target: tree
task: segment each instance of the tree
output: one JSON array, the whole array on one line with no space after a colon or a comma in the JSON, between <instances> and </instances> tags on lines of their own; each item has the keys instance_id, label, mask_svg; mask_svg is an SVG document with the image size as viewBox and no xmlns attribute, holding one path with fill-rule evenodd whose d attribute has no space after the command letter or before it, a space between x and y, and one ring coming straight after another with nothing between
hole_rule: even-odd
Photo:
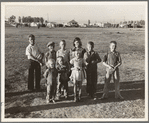
<instances>
[{"instance_id":1,"label":"tree","mask_svg":"<svg viewBox=\"0 0 149 123\"><path fill-rule=\"evenodd\" d=\"M21 17L19 15L18 22L21 23Z\"/></svg>"},{"instance_id":2,"label":"tree","mask_svg":"<svg viewBox=\"0 0 149 123\"><path fill-rule=\"evenodd\" d=\"M16 17L13 15L10 17L10 22L15 22Z\"/></svg>"},{"instance_id":3,"label":"tree","mask_svg":"<svg viewBox=\"0 0 149 123\"><path fill-rule=\"evenodd\" d=\"M44 20L41 16L40 21L43 25Z\"/></svg>"}]
</instances>

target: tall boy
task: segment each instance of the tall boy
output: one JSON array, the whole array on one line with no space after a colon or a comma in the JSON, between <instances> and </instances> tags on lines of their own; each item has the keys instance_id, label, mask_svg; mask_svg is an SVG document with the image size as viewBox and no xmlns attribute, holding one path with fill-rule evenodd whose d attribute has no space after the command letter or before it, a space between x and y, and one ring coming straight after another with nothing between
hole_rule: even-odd
<instances>
[{"instance_id":1,"label":"tall boy","mask_svg":"<svg viewBox=\"0 0 149 123\"><path fill-rule=\"evenodd\" d=\"M37 45L36 43L35 45L35 36L32 34L30 34L28 40L29 40L29 44L26 49L26 54L28 58L29 62L28 81L28 90L33 90L34 88L34 78L35 80L35 89L39 90L40 88L41 71L41 69L40 62L38 61L41 61L43 56L43 52L42 54L38 46Z\"/></svg>"},{"instance_id":2,"label":"tall boy","mask_svg":"<svg viewBox=\"0 0 149 123\"><path fill-rule=\"evenodd\" d=\"M107 74L106 72L105 83L102 97L100 98L103 99L108 98L109 86L111 78L111 76L113 76L113 80L115 84L115 98L124 99L121 95L120 92L120 87L119 78L120 80L119 72L119 68L118 68L122 63L121 56L120 58L120 53L116 51L117 43L116 41L111 41L110 44L110 53L107 53L104 57L103 61L103 65L106 66L106 70Z\"/></svg>"}]
</instances>

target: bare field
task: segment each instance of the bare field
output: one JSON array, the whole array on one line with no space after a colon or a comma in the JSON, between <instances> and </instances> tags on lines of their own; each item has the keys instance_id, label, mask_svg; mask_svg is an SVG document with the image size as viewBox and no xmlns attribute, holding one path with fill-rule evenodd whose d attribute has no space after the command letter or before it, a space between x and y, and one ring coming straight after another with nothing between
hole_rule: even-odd
<instances>
[{"instance_id":1,"label":"bare field","mask_svg":"<svg viewBox=\"0 0 149 123\"><path fill-rule=\"evenodd\" d=\"M116 29L108 28L55 28L51 29L47 28L28 28L26 27L22 28L6 27L5 32L5 117L8 118L145 118L145 95L144 91L145 81L145 29L124 29L114 28ZM34 34L36 38L36 41L44 53L49 50L45 45L50 41L54 41L56 45L55 49L58 50L59 43L62 39L66 40L67 44L66 48L69 49L73 47L72 42L75 37L80 37L82 41L83 47L86 48L86 44L88 41L92 41L96 44L94 50L98 52L101 58L106 54L111 40L116 40L118 44L117 50L121 53L122 60L122 64L120 67L121 94L125 99L124 101L116 100L114 97L114 84L111 80L111 88L110 97L106 100L99 100L102 94L105 74L106 73L105 68L100 62L98 65L98 86L97 93L98 99L95 101L87 97L85 90L86 82L83 83L82 96L82 101L77 103L73 103L73 93L72 86L73 85L69 84L69 94L70 96L68 100L62 99L54 104L46 104L45 97L46 93L46 89L44 85L45 80L42 77L41 84L42 92L27 92L27 58L25 55L25 50L28 44L28 34ZM45 67L42 67L42 72L45 72Z\"/></svg>"}]
</instances>

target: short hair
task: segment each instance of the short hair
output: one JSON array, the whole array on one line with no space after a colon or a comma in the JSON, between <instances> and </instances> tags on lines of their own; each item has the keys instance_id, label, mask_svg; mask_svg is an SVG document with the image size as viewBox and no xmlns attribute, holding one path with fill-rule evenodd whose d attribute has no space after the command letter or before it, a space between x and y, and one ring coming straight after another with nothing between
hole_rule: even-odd
<instances>
[{"instance_id":1,"label":"short hair","mask_svg":"<svg viewBox=\"0 0 149 123\"><path fill-rule=\"evenodd\" d=\"M35 36L32 34L31 33L28 37L29 40L30 36L33 40L35 40Z\"/></svg>"},{"instance_id":2,"label":"short hair","mask_svg":"<svg viewBox=\"0 0 149 123\"><path fill-rule=\"evenodd\" d=\"M91 45L94 49L94 42L91 41L90 40L87 44Z\"/></svg>"},{"instance_id":3,"label":"short hair","mask_svg":"<svg viewBox=\"0 0 149 123\"><path fill-rule=\"evenodd\" d=\"M64 63L64 58L62 56L58 56L56 62L58 63L61 58Z\"/></svg>"},{"instance_id":4,"label":"short hair","mask_svg":"<svg viewBox=\"0 0 149 123\"><path fill-rule=\"evenodd\" d=\"M54 63L55 65L55 60L51 58L48 60L48 63Z\"/></svg>"},{"instance_id":5,"label":"short hair","mask_svg":"<svg viewBox=\"0 0 149 123\"><path fill-rule=\"evenodd\" d=\"M76 37L73 42L73 46L75 47L75 41L78 41L81 48L82 44L81 39L78 37Z\"/></svg>"},{"instance_id":6,"label":"short hair","mask_svg":"<svg viewBox=\"0 0 149 123\"><path fill-rule=\"evenodd\" d=\"M64 40L59 41L62 42L65 44L66 47L66 41Z\"/></svg>"},{"instance_id":7,"label":"short hair","mask_svg":"<svg viewBox=\"0 0 149 123\"><path fill-rule=\"evenodd\" d=\"M110 44L113 43L116 45L117 45L117 42L115 41L111 41Z\"/></svg>"}]
</instances>

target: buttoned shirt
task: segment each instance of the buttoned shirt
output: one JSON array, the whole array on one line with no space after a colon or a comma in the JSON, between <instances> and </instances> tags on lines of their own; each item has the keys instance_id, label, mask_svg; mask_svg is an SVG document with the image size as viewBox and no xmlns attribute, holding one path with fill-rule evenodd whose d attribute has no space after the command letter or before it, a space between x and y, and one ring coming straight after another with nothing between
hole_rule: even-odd
<instances>
[{"instance_id":1,"label":"buttoned shirt","mask_svg":"<svg viewBox=\"0 0 149 123\"><path fill-rule=\"evenodd\" d=\"M41 53L41 52L37 44L32 45L30 44L27 46L27 48L26 48L26 55L27 55L28 59L36 60L32 56L34 56L35 58L38 58ZM33 55L31 56L31 55Z\"/></svg>"},{"instance_id":2,"label":"buttoned shirt","mask_svg":"<svg viewBox=\"0 0 149 123\"><path fill-rule=\"evenodd\" d=\"M69 62L70 58L69 57L69 51L65 50L61 50L61 49L57 51L56 54L57 57L62 56L64 60L64 62L70 63Z\"/></svg>"},{"instance_id":3,"label":"buttoned shirt","mask_svg":"<svg viewBox=\"0 0 149 123\"><path fill-rule=\"evenodd\" d=\"M109 65L113 67L114 67L118 64L122 62L121 61L120 53L116 51L108 53L104 56L103 61L104 62L105 62Z\"/></svg>"}]
</instances>

